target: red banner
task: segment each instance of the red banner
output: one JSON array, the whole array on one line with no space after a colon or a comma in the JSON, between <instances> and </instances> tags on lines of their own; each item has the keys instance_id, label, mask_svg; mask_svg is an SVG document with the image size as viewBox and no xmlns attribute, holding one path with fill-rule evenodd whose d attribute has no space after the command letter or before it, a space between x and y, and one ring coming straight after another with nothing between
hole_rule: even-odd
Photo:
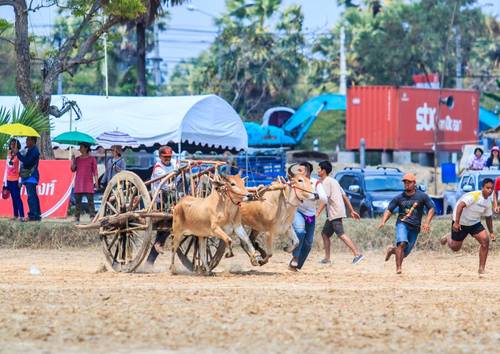
<instances>
[{"instance_id":1,"label":"red banner","mask_svg":"<svg viewBox=\"0 0 500 354\"><path fill-rule=\"evenodd\" d=\"M41 160L39 164L40 181L37 187L41 210L42 214L42 218L65 218L68 211L74 176L70 169L71 161L67 160ZM12 202L11 198L5 199L0 199L0 216L12 217L13 213ZM21 195L25 212L25 216L29 211L26 191L24 185L21 190ZM0 176L4 177L5 160L0 160Z\"/></svg>"}]
</instances>

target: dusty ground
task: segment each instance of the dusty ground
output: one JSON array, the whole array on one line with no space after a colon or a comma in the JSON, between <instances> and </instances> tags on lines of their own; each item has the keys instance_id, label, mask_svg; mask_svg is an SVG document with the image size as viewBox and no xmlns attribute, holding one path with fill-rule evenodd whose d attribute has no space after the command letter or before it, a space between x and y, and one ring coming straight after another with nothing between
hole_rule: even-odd
<instances>
[{"instance_id":1,"label":"dusty ground","mask_svg":"<svg viewBox=\"0 0 500 354\"><path fill-rule=\"evenodd\" d=\"M158 272L151 274L116 274L99 272L100 254L98 250L14 250L0 249L0 353L24 352L31 353L66 352L132 353L189 352L213 353L226 352L250 353L285 352L386 352L407 350L413 352L498 352L500 343L500 258L494 254L488 261L488 274L480 278L476 273L478 256L415 252L404 265L404 275L395 275L393 262L384 264L381 253L370 253L362 263L352 267L349 254L335 254L335 263L329 266L318 265L320 254L314 253L302 273L291 273L286 270L287 255L279 252L269 265L258 269L252 268L241 253L232 259L223 259L215 277L199 277L185 274L171 277L166 271L166 256L158 265ZM30 268L33 264L41 271L42 275L30 275Z\"/></svg>"}]
</instances>

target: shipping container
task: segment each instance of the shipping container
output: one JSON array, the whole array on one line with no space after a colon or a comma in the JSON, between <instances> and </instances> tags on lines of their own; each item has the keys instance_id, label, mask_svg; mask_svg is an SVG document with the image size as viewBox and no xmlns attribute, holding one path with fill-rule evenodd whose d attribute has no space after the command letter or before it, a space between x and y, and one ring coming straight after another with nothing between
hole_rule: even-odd
<instances>
[{"instance_id":1,"label":"shipping container","mask_svg":"<svg viewBox=\"0 0 500 354\"><path fill-rule=\"evenodd\" d=\"M376 150L399 150L429 152L433 150L435 139L439 151L460 151L463 144L471 144L478 141L479 107L479 92L470 90L436 89L428 89L409 87L373 86L360 86L349 88L347 96L346 134L346 148L350 150L359 149L359 144L361 137L365 139L367 149ZM449 106L444 102L449 96L453 97L453 104ZM435 137L434 127L437 122L438 129Z\"/></svg>"}]
</instances>

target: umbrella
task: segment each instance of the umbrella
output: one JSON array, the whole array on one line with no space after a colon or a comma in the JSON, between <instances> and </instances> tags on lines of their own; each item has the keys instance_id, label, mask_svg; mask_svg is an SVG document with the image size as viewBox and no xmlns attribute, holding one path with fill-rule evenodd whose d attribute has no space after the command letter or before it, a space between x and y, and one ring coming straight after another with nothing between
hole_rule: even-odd
<instances>
[{"instance_id":1,"label":"umbrella","mask_svg":"<svg viewBox=\"0 0 500 354\"><path fill-rule=\"evenodd\" d=\"M105 148L110 148L115 145L131 147L138 147L139 145L138 141L129 135L129 134L117 131L112 131L110 132L106 132L99 135L96 139L97 144Z\"/></svg>"},{"instance_id":2,"label":"umbrella","mask_svg":"<svg viewBox=\"0 0 500 354\"><path fill-rule=\"evenodd\" d=\"M18 123L14 123L12 124L5 124L1 126L0 127L0 133L1 133L12 136L34 137L40 137L39 133L34 129L31 127Z\"/></svg>"},{"instance_id":3,"label":"umbrella","mask_svg":"<svg viewBox=\"0 0 500 354\"><path fill-rule=\"evenodd\" d=\"M96 143L93 137L87 134L81 132L75 131L71 131L60 134L52 140L57 143L63 144L74 145L78 145L82 143L87 143L91 145L95 145Z\"/></svg>"}]
</instances>

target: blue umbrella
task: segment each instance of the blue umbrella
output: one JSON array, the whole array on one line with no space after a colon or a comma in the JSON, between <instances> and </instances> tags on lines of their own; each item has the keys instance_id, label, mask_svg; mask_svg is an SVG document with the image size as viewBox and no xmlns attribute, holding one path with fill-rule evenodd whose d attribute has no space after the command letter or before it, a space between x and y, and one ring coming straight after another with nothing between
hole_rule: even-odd
<instances>
[{"instance_id":1,"label":"blue umbrella","mask_svg":"<svg viewBox=\"0 0 500 354\"><path fill-rule=\"evenodd\" d=\"M109 131L111 132L106 132L99 135L96 139L97 145L99 145L106 149L110 148L116 145L124 147L138 147L139 145L138 141L132 137L128 134L122 132L116 131Z\"/></svg>"}]
</instances>

